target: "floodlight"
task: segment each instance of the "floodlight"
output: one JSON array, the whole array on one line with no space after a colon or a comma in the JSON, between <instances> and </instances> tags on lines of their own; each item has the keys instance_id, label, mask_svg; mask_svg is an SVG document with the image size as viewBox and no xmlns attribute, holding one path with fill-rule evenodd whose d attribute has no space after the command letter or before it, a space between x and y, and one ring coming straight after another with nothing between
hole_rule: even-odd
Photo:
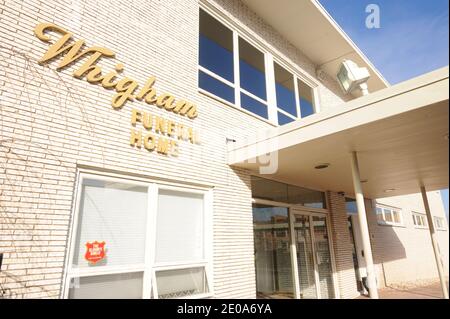
<instances>
[{"instance_id":1,"label":"floodlight","mask_svg":"<svg viewBox=\"0 0 450 319\"><path fill-rule=\"evenodd\" d=\"M345 93L350 93L357 88L359 88L363 95L368 95L368 90L367 83L366 83L370 76L368 69L364 67L360 67L354 62L350 60L344 60L341 65L339 71L337 75L338 80L342 88Z\"/></svg>"}]
</instances>

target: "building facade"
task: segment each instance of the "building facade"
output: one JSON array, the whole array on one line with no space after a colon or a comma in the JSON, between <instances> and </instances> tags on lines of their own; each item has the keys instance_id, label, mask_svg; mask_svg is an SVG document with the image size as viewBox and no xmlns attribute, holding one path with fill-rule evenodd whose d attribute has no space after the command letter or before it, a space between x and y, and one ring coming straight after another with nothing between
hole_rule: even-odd
<instances>
[{"instance_id":1,"label":"building facade","mask_svg":"<svg viewBox=\"0 0 450 319\"><path fill-rule=\"evenodd\" d=\"M355 98L343 93L336 79L329 74L316 72L317 64L240 0L137 1L61 1L48 2L32 1L5 1L1 2L0 93L1 168L0 173L0 252L3 256L0 278L4 298L172 298L176 297L253 298L354 298L360 294L364 265L355 266L361 251L356 234L349 231L351 195L328 189L312 188L301 180L289 185L271 178L270 174L254 174L246 169L228 165L228 145L258 131L272 129L295 120L334 109ZM425 212L412 194L409 198L367 199L366 206L379 286L437 278L429 236L415 216ZM440 219L439 242L448 275L448 226L439 196L429 191L433 214ZM381 214L386 220L377 219L377 207L401 210L401 220L397 226L394 212Z\"/></svg>"}]
</instances>

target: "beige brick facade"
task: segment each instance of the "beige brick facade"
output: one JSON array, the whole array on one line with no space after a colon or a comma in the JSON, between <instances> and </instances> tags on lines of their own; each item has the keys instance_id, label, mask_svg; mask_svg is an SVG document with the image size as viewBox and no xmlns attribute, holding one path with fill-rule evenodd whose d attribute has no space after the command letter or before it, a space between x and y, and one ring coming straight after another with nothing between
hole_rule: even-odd
<instances>
[{"instance_id":1,"label":"beige brick facade","mask_svg":"<svg viewBox=\"0 0 450 319\"><path fill-rule=\"evenodd\" d=\"M244 134L270 125L247 114L200 94L197 89L198 41L198 1L112 1L107 4L103 1L1 1L0 7L2 38L0 51L1 117L1 228L0 247L5 254L1 281L12 296L26 298L59 297L72 211L74 187L78 167L88 167L98 170L214 186L214 259L214 290L217 297L241 298L255 296L251 202L248 173L228 167L226 163L226 137L241 138ZM151 74L158 78L155 87L162 92L168 92L197 103L200 116L192 122L136 101L127 103L121 110L113 110L110 105L112 93L100 87L72 77L71 73L80 63L57 73L55 61L47 66L38 66L37 61L48 48L48 44L41 41L33 35L34 27L41 22L52 22L74 33L76 39L85 39L87 45L105 46L116 52L116 59L125 65L124 75L132 77L142 84ZM191 125L201 133L202 145L181 144L179 158L172 158L129 147L131 108L146 110ZM227 15L246 28L255 36L314 77L314 66L302 54L238 1L218 1ZM321 86L319 95L323 101L343 101L333 91ZM113 60L102 59L100 63L104 69L113 69Z\"/></svg>"},{"instance_id":2,"label":"beige brick facade","mask_svg":"<svg viewBox=\"0 0 450 319\"><path fill-rule=\"evenodd\" d=\"M72 226L77 169L82 168L126 175L213 187L213 272L214 296L218 298L254 298L256 294L250 176L247 171L227 166L227 138L241 139L259 129L273 127L265 121L199 93L197 84L199 4L197 0L166 0L96 1L70 0L40 1L0 0L0 165L0 251L5 253L0 282L10 298L60 298L67 256L68 238ZM52 22L74 33L75 39L85 39L88 46L96 45L107 47L116 53L115 59L103 59L98 63L106 70L112 70L116 61L125 64L124 74L143 84L152 74L157 78L156 89L193 102L198 106L199 116L194 120L176 115L139 101L127 102L121 110L114 110L110 103L113 92L74 78L71 74L81 63L56 72L56 61L42 67L37 62L48 48L48 44L41 41L32 33L39 22ZM129 146L131 108L144 110L193 127L200 133L201 143L197 145L181 141L179 157L169 157ZM289 63L301 69L312 78L316 78L314 64L279 34L238 0L209 1L239 26ZM343 299L357 296L344 198L336 193L329 192L330 218L340 295ZM325 79L318 88L321 110L336 106L347 100L333 79ZM377 239L374 245L376 262L390 267L382 253L387 246ZM369 214L371 231L379 238L384 237L383 231L377 228ZM446 250L448 266L448 240Z\"/></svg>"}]
</instances>

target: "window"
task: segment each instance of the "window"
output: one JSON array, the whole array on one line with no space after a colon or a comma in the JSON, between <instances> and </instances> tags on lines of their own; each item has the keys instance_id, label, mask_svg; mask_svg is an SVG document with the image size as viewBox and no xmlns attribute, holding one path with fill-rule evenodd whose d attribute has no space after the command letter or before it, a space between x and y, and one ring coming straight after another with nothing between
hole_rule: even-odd
<instances>
[{"instance_id":1,"label":"window","mask_svg":"<svg viewBox=\"0 0 450 319\"><path fill-rule=\"evenodd\" d=\"M298 118L309 116L315 112L313 94L313 89L293 74L275 62L272 63L272 55L259 49L207 13L200 8L199 45L199 89L208 92L223 101L231 103L260 117L280 125L286 124ZM275 97L269 101L268 94Z\"/></svg>"},{"instance_id":2,"label":"window","mask_svg":"<svg viewBox=\"0 0 450 319\"><path fill-rule=\"evenodd\" d=\"M204 251L204 204L203 195L162 189L158 195L158 206L156 228L156 256L155 260L156 276L156 290L159 298L184 297L197 294L203 294L208 292L207 282L205 269L206 263ZM187 263L192 264L192 267L186 268Z\"/></svg>"},{"instance_id":3,"label":"window","mask_svg":"<svg viewBox=\"0 0 450 319\"><path fill-rule=\"evenodd\" d=\"M417 212L412 212L412 214L413 222L416 228L425 228L428 226L425 214L415 213Z\"/></svg>"},{"instance_id":4,"label":"window","mask_svg":"<svg viewBox=\"0 0 450 319\"><path fill-rule=\"evenodd\" d=\"M356 201L355 199L346 197L345 200L346 205L346 209L347 213L356 214L358 213Z\"/></svg>"},{"instance_id":5,"label":"window","mask_svg":"<svg viewBox=\"0 0 450 319\"><path fill-rule=\"evenodd\" d=\"M278 120L281 125L294 121L298 117L297 96L296 98L295 81L294 76L279 65L278 63L274 62L274 68L276 91L277 110L278 114Z\"/></svg>"},{"instance_id":6,"label":"window","mask_svg":"<svg viewBox=\"0 0 450 319\"><path fill-rule=\"evenodd\" d=\"M447 229L445 227L445 223L444 218L440 217L438 217L434 216L434 224L436 229L439 230L443 230Z\"/></svg>"},{"instance_id":7,"label":"window","mask_svg":"<svg viewBox=\"0 0 450 319\"><path fill-rule=\"evenodd\" d=\"M384 207L377 206L376 208L376 212L378 224L383 225L393 225L398 226L403 225L401 210L396 208Z\"/></svg>"},{"instance_id":8,"label":"window","mask_svg":"<svg viewBox=\"0 0 450 319\"><path fill-rule=\"evenodd\" d=\"M300 111L301 117L306 117L311 115L315 113L315 110L313 104L313 94L312 89L303 82L299 80L297 80L298 90L300 98L299 97L300 107Z\"/></svg>"},{"instance_id":9,"label":"window","mask_svg":"<svg viewBox=\"0 0 450 319\"><path fill-rule=\"evenodd\" d=\"M234 84L233 40L233 32L200 9L200 23L199 46L199 87L231 103L235 103Z\"/></svg>"},{"instance_id":10,"label":"window","mask_svg":"<svg viewBox=\"0 0 450 319\"><path fill-rule=\"evenodd\" d=\"M252 194L253 198L264 199L279 202L302 205L306 207L322 209L326 209L325 193L319 191L303 188L298 186L290 185L275 181L255 176L251 176Z\"/></svg>"},{"instance_id":11,"label":"window","mask_svg":"<svg viewBox=\"0 0 450 319\"><path fill-rule=\"evenodd\" d=\"M65 296L69 298L160 298L171 298L209 295L211 290L209 264L207 216L209 191L204 190L181 188L82 173L74 225L65 290ZM89 259L96 242L103 244L96 252L100 252L98 260Z\"/></svg>"}]
</instances>

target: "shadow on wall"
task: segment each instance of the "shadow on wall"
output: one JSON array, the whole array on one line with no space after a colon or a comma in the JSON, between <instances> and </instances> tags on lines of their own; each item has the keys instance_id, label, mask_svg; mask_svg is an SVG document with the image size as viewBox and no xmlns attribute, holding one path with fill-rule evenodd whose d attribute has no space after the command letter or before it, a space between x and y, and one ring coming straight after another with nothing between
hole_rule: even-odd
<instances>
[{"instance_id":1,"label":"shadow on wall","mask_svg":"<svg viewBox=\"0 0 450 319\"><path fill-rule=\"evenodd\" d=\"M366 212L373 258L374 263L377 276L377 281L379 288L385 287L389 283L386 278L384 265L391 262L401 260L407 258L407 251L401 239L398 235L395 227L388 225L382 225L378 224L376 210L371 199L365 199ZM366 276L365 263L363 252L359 223L357 222L350 237L353 247L355 247L354 256L354 260L355 274L359 272L361 277ZM346 204L348 216L353 216L352 221L357 221L357 210L351 209L351 203L349 206L348 198Z\"/></svg>"}]
</instances>

